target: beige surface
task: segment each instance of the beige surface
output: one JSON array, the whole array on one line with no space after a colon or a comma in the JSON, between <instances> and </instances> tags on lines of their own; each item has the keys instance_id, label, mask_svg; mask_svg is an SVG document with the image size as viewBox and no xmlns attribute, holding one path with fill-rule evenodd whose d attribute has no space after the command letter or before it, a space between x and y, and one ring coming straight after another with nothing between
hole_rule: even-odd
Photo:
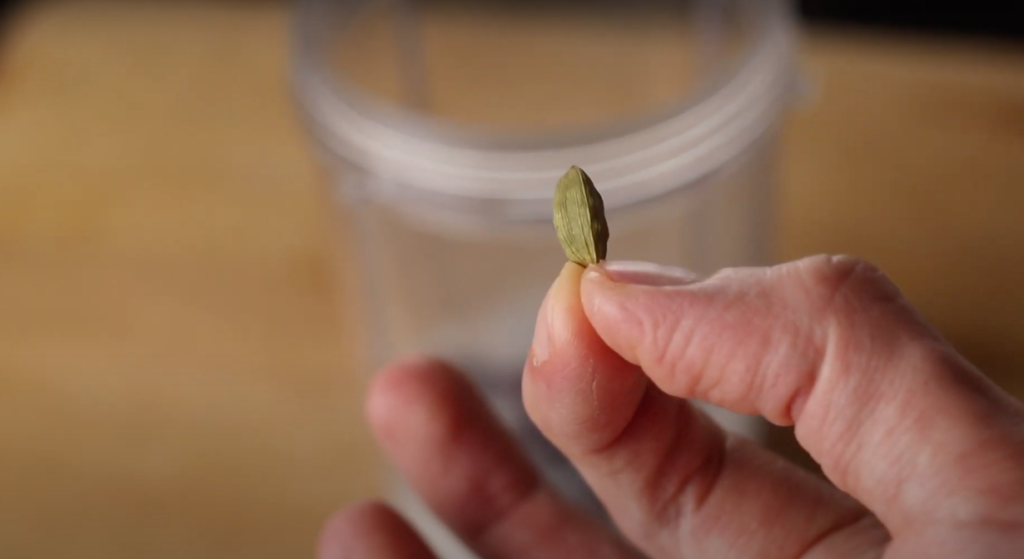
<instances>
[{"instance_id":1,"label":"beige surface","mask_svg":"<svg viewBox=\"0 0 1024 559\"><path fill-rule=\"evenodd\" d=\"M327 211L320 176L289 103L285 82L285 5L271 2L34 4L11 21L0 49L0 556L21 558L258 557L308 556L320 521L336 504L373 493L374 454L359 415L358 354L350 341L357 325L341 309L351 290L334 279ZM829 35L809 40L805 66L817 85L816 97L792 117L782 166L781 257L824 251L857 253L878 261L966 353L1020 395L1024 386L1024 301L1023 296L1024 187L1024 52L981 46Z\"/></svg>"}]
</instances>

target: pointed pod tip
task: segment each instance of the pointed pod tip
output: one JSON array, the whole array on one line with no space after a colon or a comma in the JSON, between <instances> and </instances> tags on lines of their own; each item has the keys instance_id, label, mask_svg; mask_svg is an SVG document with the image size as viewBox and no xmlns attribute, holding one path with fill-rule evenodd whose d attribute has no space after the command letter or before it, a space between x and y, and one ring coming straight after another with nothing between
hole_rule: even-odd
<instances>
[{"instance_id":1,"label":"pointed pod tip","mask_svg":"<svg viewBox=\"0 0 1024 559\"><path fill-rule=\"evenodd\" d=\"M561 179L566 179L575 175L583 174L583 170L579 166L573 165L562 175Z\"/></svg>"}]
</instances>

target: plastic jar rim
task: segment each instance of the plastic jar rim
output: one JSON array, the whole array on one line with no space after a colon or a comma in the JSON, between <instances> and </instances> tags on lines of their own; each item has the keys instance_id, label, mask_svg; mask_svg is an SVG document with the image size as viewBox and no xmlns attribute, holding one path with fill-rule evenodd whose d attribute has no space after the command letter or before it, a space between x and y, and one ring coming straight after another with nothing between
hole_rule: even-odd
<instances>
[{"instance_id":1,"label":"plastic jar rim","mask_svg":"<svg viewBox=\"0 0 1024 559\"><path fill-rule=\"evenodd\" d=\"M409 110L384 105L362 94L329 68L323 25L330 23L319 10L324 0L301 0L294 21L291 70L293 91L311 133L328 153L376 178L371 187L387 191L387 197L416 199L442 204L445 198L459 203L524 202L535 208L538 201L550 201L555 181L571 163L581 165L596 179L609 207L633 204L694 183L728 164L775 122L791 94L794 76L792 15L786 0L749 0L758 10L755 29L743 57L733 70L668 112L603 130L589 137L509 137L468 130L421 116Z\"/></svg>"}]
</instances>

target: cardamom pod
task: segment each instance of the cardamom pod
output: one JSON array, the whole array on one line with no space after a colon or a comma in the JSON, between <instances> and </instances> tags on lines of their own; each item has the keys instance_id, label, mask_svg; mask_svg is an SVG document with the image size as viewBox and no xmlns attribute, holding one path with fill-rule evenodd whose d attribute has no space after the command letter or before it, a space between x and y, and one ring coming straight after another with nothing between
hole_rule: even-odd
<instances>
[{"instance_id":1,"label":"cardamom pod","mask_svg":"<svg viewBox=\"0 0 1024 559\"><path fill-rule=\"evenodd\" d=\"M583 267L600 262L606 258L609 231L604 211L603 201L589 176L580 167L572 166L558 181L553 203L554 215L554 224L561 244L569 260Z\"/></svg>"}]
</instances>

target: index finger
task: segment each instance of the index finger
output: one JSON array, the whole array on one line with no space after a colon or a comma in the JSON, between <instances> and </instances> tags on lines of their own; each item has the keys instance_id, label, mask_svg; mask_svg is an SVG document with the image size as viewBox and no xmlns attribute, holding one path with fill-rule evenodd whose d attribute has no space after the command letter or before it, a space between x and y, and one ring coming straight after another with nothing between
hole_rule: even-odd
<instances>
[{"instance_id":1,"label":"index finger","mask_svg":"<svg viewBox=\"0 0 1024 559\"><path fill-rule=\"evenodd\" d=\"M1000 520L1024 518L1024 415L1021 406L958 356L903 300L895 286L870 265L852 258L817 257L776 267L728 270L704 280L684 280L684 285L666 286L665 274L619 266L591 267L580 283L584 311L600 338L626 360L639 365L658 387L673 396L700 399L741 413L759 413L777 424L795 424L797 437L836 485L860 499L896 534L923 519Z\"/></svg>"}]
</instances>

